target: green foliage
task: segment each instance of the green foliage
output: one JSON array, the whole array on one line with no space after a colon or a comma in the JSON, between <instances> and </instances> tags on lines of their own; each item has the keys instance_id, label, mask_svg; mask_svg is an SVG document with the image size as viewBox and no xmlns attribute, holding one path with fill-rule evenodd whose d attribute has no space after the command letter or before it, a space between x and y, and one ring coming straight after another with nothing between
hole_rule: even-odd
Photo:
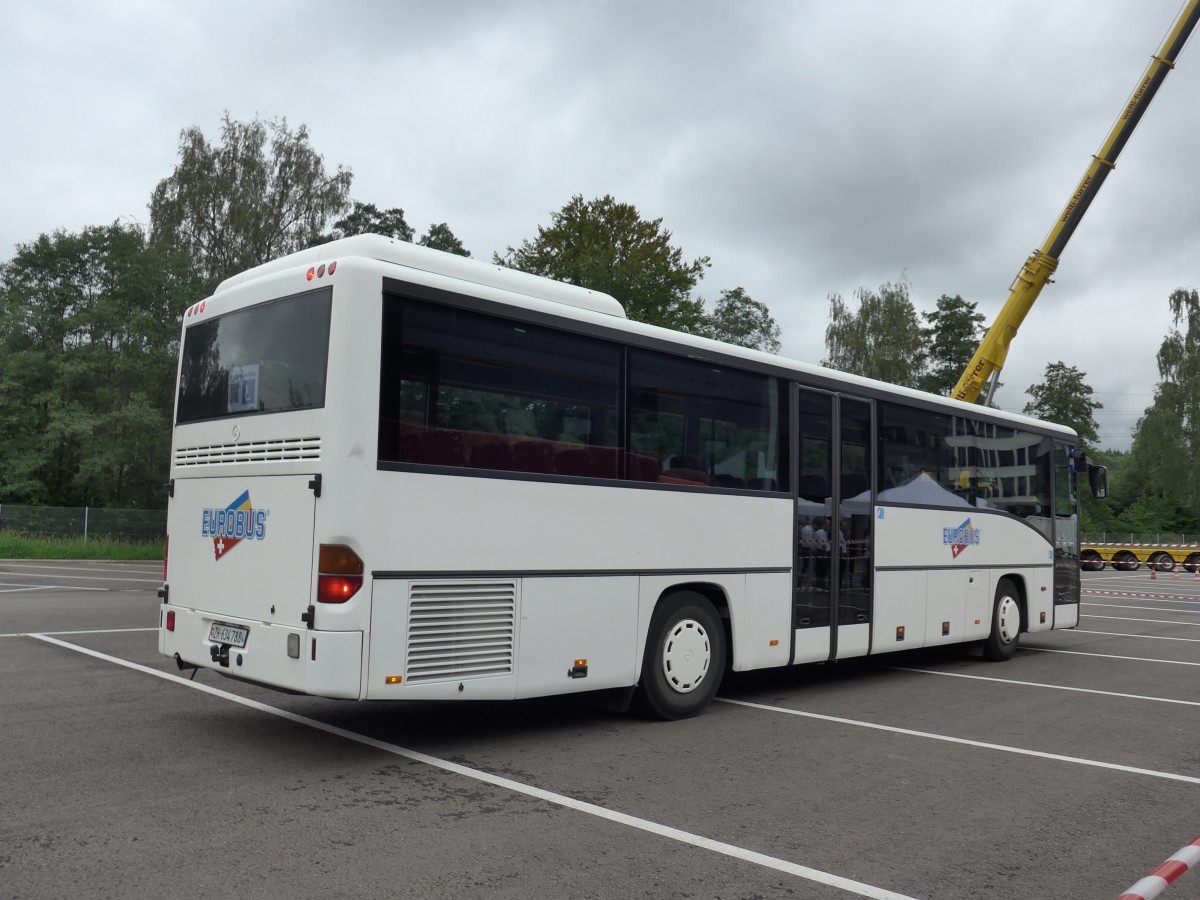
<instances>
[{"instance_id":1,"label":"green foliage","mask_svg":"<svg viewBox=\"0 0 1200 900\"><path fill-rule=\"evenodd\" d=\"M1080 436L1082 445L1086 448L1095 447L1098 442L1098 425L1094 418L1095 411L1103 408L1103 404L1092 399L1093 389L1083 381L1086 373L1059 361L1047 365L1043 380L1026 389L1031 399L1022 410L1025 414L1073 428Z\"/></svg>"},{"instance_id":2,"label":"green foliage","mask_svg":"<svg viewBox=\"0 0 1200 900\"><path fill-rule=\"evenodd\" d=\"M333 232L329 237L330 240L362 234L378 234L408 242L413 240L414 232L405 219L404 209L396 207L381 211L373 204L354 201L350 212L344 217L335 222Z\"/></svg>"},{"instance_id":3,"label":"green foliage","mask_svg":"<svg viewBox=\"0 0 1200 900\"><path fill-rule=\"evenodd\" d=\"M690 297L710 262L708 256L685 262L681 248L670 245L671 233L662 227L662 219L644 220L633 205L618 202L609 195L587 202L577 194L559 212L553 213L550 227L538 227L537 239L523 241L519 248L508 247L505 255L493 254L495 263L612 295L622 303L629 319L694 333L700 332L706 322L702 301Z\"/></svg>"},{"instance_id":4,"label":"green foliage","mask_svg":"<svg viewBox=\"0 0 1200 900\"><path fill-rule=\"evenodd\" d=\"M723 290L714 310L702 324L699 334L739 346L761 350L771 353L778 353L780 349L780 329L766 305L750 297L743 288L737 287L730 290Z\"/></svg>"},{"instance_id":5,"label":"green foliage","mask_svg":"<svg viewBox=\"0 0 1200 900\"><path fill-rule=\"evenodd\" d=\"M285 120L237 122L224 114L220 146L210 145L198 127L183 129L179 142L179 161L171 175L157 184L150 202L151 242L159 250L179 249L190 255L209 292L223 279L276 257L320 243L332 220L347 209L352 172L340 166L333 174L327 174L322 157L311 147L306 126L291 132Z\"/></svg>"},{"instance_id":6,"label":"green foliage","mask_svg":"<svg viewBox=\"0 0 1200 900\"><path fill-rule=\"evenodd\" d=\"M126 560L161 560L163 556L163 542L160 538L148 541L126 541L110 539L54 538L26 535L6 530L0 532L0 559L47 559Z\"/></svg>"},{"instance_id":7,"label":"green foliage","mask_svg":"<svg viewBox=\"0 0 1200 900\"><path fill-rule=\"evenodd\" d=\"M927 392L949 396L966 368L986 331L983 314L976 312L977 304L966 301L959 294L952 297L942 294L936 302L936 308L929 312L922 312L921 316L928 324L921 332L925 345L925 358L926 370L919 379L919 387Z\"/></svg>"},{"instance_id":8,"label":"green foliage","mask_svg":"<svg viewBox=\"0 0 1200 900\"><path fill-rule=\"evenodd\" d=\"M1173 327L1162 342L1157 357L1160 379L1152 403L1136 426L1132 449L1110 474L1115 525L1109 531L1143 533L1200 531L1200 473L1195 464L1200 447L1200 297L1195 290L1177 289L1167 300L1173 316Z\"/></svg>"},{"instance_id":9,"label":"green foliage","mask_svg":"<svg viewBox=\"0 0 1200 900\"><path fill-rule=\"evenodd\" d=\"M722 291L713 313L706 312L703 299L691 295L711 262L707 256L686 262L681 249L670 244L671 233L662 227L662 219L644 220L633 205L616 202L610 195L586 203L578 194L553 216L550 228L539 227L537 239L524 241L519 249L508 247L506 255L494 254L495 263L612 295L621 303L630 319L773 353L780 351L780 330L766 305L750 297L742 287Z\"/></svg>"},{"instance_id":10,"label":"green foliage","mask_svg":"<svg viewBox=\"0 0 1200 900\"><path fill-rule=\"evenodd\" d=\"M915 308L910 298L908 283L902 279L896 282L884 283L877 292L861 287L854 292L857 309L850 308L837 292L829 296L830 310L825 339L827 357L821 364L841 371L872 378L907 387L917 387L924 371L925 347Z\"/></svg>"},{"instance_id":11,"label":"green foliage","mask_svg":"<svg viewBox=\"0 0 1200 900\"><path fill-rule=\"evenodd\" d=\"M418 243L422 246L465 257L470 257L470 252L465 249L461 241L455 236L446 223L431 224L427 232L421 236Z\"/></svg>"},{"instance_id":12,"label":"green foliage","mask_svg":"<svg viewBox=\"0 0 1200 900\"><path fill-rule=\"evenodd\" d=\"M362 234L378 234L413 243L415 232L405 219L404 209L396 207L381 211L373 204L354 201L351 212L335 223L333 231L325 240L332 240ZM422 246L469 258L470 254L445 223L431 225L426 233L422 235L417 243Z\"/></svg>"},{"instance_id":13,"label":"green foliage","mask_svg":"<svg viewBox=\"0 0 1200 900\"><path fill-rule=\"evenodd\" d=\"M70 234L61 231L18 247L15 258L0 268L0 497L11 503L161 507L166 476L180 313L198 294L187 260L150 249L140 228L115 224Z\"/></svg>"}]
</instances>

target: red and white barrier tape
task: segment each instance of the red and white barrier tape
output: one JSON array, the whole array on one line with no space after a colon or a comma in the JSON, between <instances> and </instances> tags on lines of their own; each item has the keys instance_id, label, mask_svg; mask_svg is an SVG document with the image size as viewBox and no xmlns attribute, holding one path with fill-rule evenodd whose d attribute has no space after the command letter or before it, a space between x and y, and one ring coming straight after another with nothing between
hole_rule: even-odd
<instances>
[{"instance_id":1,"label":"red and white barrier tape","mask_svg":"<svg viewBox=\"0 0 1200 900\"><path fill-rule=\"evenodd\" d=\"M1082 546L1101 547L1126 547L1149 548L1194 549L1200 550L1200 544L1190 543L1181 544L1179 543L1147 543L1125 542L1102 542L1082 541Z\"/></svg>"},{"instance_id":2,"label":"red and white barrier tape","mask_svg":"<svg viewBox=\"0 0 1200 900\"><path fill-rule=\"evenodd\" d=\"M1145 877L1141 879L1119 896L1116 900L1150 900L1157 897L1183 874L1200 863L1200 836L1178 851Z\"/></svg>"}]
</instances>

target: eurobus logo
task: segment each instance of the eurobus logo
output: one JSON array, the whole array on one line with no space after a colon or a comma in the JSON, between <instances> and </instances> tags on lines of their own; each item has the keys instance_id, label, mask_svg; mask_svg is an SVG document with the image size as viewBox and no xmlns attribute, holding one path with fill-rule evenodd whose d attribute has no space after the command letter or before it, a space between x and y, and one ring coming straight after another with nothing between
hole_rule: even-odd
<instances>
[{"instance_id":1,"label":"eurobus logo","mask_svg":"<svg viewBox=\"0 0 1200 900\"><path fill-rule=\"evenodd\" d=\"M215 559L219 560L235 546L243 540L264 540L266 533L265 521L269 513L269 509L256 509L252 507L248 489L225 508L207 508L202 511L202 537L212 538Z\"/></svg>"},{"instance_id":2,"label":"eurobus logo","mask_svg":"<svg viewBox=\"0 0 1200 900\"><path fill-rule=\"evenodd\" d=\"M943 528L943 544L951 547L952 558L957 558L968 546L981 544L981 531L973 526L970 517L956 528Z\"/></svg>"}]
</instances>

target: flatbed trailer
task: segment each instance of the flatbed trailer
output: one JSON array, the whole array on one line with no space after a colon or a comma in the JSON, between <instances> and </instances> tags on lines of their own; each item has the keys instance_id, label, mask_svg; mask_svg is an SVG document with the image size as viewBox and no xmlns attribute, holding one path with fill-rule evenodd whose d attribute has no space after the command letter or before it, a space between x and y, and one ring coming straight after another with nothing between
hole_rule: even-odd
<instances>
[{"instance_id":1,"label":"flatbed trailer","mask_svg":"<svg viewBox=\"0 0 1200 900\"><path fill-rule=\"evenodd\" d=\"M1107 565L1118 571L1135 571L1145 564L1159 571L1172 571L1179 567L1194 573L1200 565L1200 543L1136 543L1114 542L1089 542L1085 540L1081 544L1080 560L1081 568L1087 571L1100 571Z\"/></svg>"}]
</instances>

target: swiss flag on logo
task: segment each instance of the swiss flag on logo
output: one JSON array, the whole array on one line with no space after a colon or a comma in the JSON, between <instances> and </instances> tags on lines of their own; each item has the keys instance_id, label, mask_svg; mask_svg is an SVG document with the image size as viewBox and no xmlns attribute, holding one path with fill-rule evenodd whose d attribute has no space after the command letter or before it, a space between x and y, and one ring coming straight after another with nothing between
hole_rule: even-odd
<instances>
[{"instance_id":1,"label":"swiss flag on logo","mask_svg":"<svg viewBox=\"0 0 1200 900\"><path fill-rule=\"evenodd\" d=\"M213 538L214 552L214 559L218 561L243 539L219 535ZM248 490L245 491L226 508L227 511L244 510L248 512L252 509Z\"/></svg>"}]
</instances>

